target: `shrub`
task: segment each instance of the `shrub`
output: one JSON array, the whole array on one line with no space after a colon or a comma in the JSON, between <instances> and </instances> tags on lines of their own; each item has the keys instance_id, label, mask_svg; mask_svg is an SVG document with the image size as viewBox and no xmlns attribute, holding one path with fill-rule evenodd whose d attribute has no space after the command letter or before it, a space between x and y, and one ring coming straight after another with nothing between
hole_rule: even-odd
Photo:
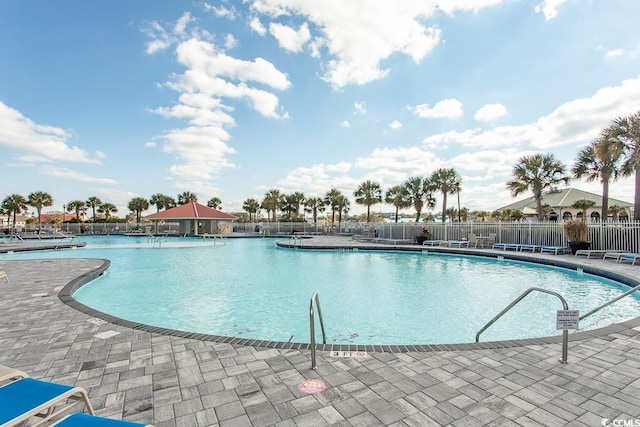
<instances>
[{"instance_id":1,"label":"shrub","mask_svg":"<svg viewBox=\"0 0 640 427\"><path fill-rule=\"evenodd\" d=\"M588 228L586 222L581 220L571 219L564 222L563 227L564 233L567 238L568 242L584 242L588 241Z\"/></svg>"}]
</instances>

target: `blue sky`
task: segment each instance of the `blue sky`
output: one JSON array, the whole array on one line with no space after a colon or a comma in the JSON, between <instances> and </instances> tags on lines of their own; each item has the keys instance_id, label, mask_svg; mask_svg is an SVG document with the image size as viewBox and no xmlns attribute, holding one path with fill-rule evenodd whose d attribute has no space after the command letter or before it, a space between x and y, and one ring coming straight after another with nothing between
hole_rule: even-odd
<instances>
[{"instance_id":1,"label":"blue sky","mask_svg":"<svg viewBox=\"0 0 640 427\"><path fill-rule=\"evenodd\" d=\"M45 190L54 197L53 211L70 201L96 196L119 207L118 216L125 216L129 199L162 193L175 197L183 191L195 192L202 203L219 196L224 211L239 211L246 198L262 199L266 191L275 187L286 193L300 191L309 196L321 196L336 187L350 198L354 214L366 210L354 203L353 192L364 179L378 181L384 190L416 175L428 175L439 167L454 167L462 176L461 205L472 210L493 210L514 201L504 186L520 156L538 152L553 153L570 167L578 152L615 118L640 111L640 34L637 30L638 0L449 0L438 7L432 0L379 0L109 1L15 1L0 3L0 197ZM632 201L634 183L628 178L612 184L611 197ZM570 185L600 194L600 184L575 181ZM376 205L374 212L393 211L390 205Z\"/></svg>"}]
</instances>

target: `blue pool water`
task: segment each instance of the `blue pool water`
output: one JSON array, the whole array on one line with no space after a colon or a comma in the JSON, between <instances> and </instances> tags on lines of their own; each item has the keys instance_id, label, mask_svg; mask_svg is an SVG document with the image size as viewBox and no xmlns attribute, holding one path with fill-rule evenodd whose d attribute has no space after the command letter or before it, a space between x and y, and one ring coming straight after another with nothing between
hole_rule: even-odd
<instances>
[{"instance_id":1,"label":"blue pool water","mask_svg":"<svg viewBox=\"0 0 640 427\"><path fill-rule=\"evenodd\" d=\"M225 243L192 239L170 238L163 240L161 248L152 248L153 242L144 237L84 237L88 247L74 250L3 255L2 259L75 257L111 259L111 267L104 276L78 290L73 296L79 301L98 310L132 321L179 330L263 340L309 342L309 302L314 291L319 293L329 343L388 344L425 344L473 342L477 331L496 314L529 287L536 286L560 293L567 299L570 308L585 312L625 291L627 287L612 281L574 271L517 262L461 256L395 252L290 250L276 247L274 239L227 239ZM533 293L484 333L481 341L556 335L555 311L562 308L558 299L550 295ZM628 297L580 323L582 329L592 329L640 315L640 298Z\"/></svg>"}]
</instances>

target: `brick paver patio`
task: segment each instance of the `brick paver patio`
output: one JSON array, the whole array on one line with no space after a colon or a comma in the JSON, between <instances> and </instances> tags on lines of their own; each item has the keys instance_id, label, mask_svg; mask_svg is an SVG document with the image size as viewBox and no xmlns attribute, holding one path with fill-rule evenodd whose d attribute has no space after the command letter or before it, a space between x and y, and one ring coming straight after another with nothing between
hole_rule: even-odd
<instances>
[{"instance_id":1,"label":"brick paver patio","mask_svg":"<svg viewBox=\"0 0 640 427\"><path fill-rule=\"evenodd\" d=\"M636 320L586 336L574 336L569 345L569 364L559 364L560 345L555 343L520 346L498 343L487 349L405 352L368 352L366 357L333 357L329 351L318 352L318 371L311 370L309 350L264 348L184 338L113 324L73 309L59 300L58 293L66 284L101 267L102 260L77 259L5 261L0 254L0 269L6 272L10 282L0 281L0 364L23 370L33 377L86 387L98 415L150 423L158 427L181 426L320 426L324 425L459 426L602 426L604 420L640 420L640 321ZM640 266L621 265L609 260L577 259L569 255L557 255L559 259L616 271L640 279ZM327 389L317 394L304 394L298 387L304 379L320 379Z\"/></svg>"}]
</instances>

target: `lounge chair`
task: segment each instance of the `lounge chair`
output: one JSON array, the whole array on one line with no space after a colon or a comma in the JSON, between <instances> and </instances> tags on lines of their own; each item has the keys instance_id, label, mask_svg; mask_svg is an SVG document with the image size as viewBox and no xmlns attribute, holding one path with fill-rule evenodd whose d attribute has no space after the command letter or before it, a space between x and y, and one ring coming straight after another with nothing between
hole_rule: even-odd
<instances>
[{"instance_id":1,"label":"lounge chair","mask_svg":"<svg viewBox=\"0 0 640 427\"><path fill-rule=\"evenodd\" d=\"M8 284L9 280L9 279L5 271L1 271L0 269L0 278L1 278L5 279Z\"/></svg>"},{"instance_id":2,"label":"lounge chair","mask_svg":"<svg viewBox=\"0 0 640 427\"><path fill-rule=\"evenodd\" d=\"M35 417L40 417L39 421L29 425L33 427L43 424L80 403L84 403L88 412L93 415L94 413L86 392L83 388L66 385L29 378L23 378L8 383L0 387L0 426L5 427L16 426Z\"/></svg>"},{"instance_id":3,"label":"lounge chair","mask_svg":"<svg viewBox=\"0 0 640 427\"><path fill-rule=\"evenodd\" d=\"M460 241L454 240L447 242L447 246L452 247L460 247L458 248L464 247L468 247L469 243L467 240L462 240Z\"/></svg>"},{"instance_id":4,"label":"lounge chair","mask_svg":"<svg viewBox=\"0 0 640 427\"><path fill-rule=\"evenodd\" d=\"M523 244L519 245L519 251L524 251L528 250L534 252L535 252L540 250L542 246L540 245L527 244Z\"/></svg>"},{"instance_id":5,"label":"lounge chair","mask_svg":"<svg viewBox=\"0 0 640 427\"><path fill-rule=\"evenodd\" d=\"M447 243L447 241L443 240L425 240L422 244L426 246L442 246L442 245Z\"/></svg>"},{"instance_id":6,"label":"lounge chair","mask_svg":"<svg viewBox=\"0 0 640 427\"><path fill-rule=\"evenodd\" d=\"M519 250L520 245L515 243L494 243L492 246L493 249L501 249L504 251L508 250L506 249L511 249L516 251Z\"/></svg>"},{"instance_id":7,"label":"lounge chair","mask_svg":"<svg viewBox=\"0 0 640 427\"><path fill-rule=\"evenodd\" d=\"M624 261L630 261L633 266L635 264L636 260L640 259L640 254L632 253L631 253L608 252L604 254L603 259L611 258L616 260L616 262L620 263Z\"/></svg>"},{"instance_id":8,"label":"lounge chair","mask_svg":"<svg viewBox=\"0 0 640 427\"><path fill-rule=\"evenodd\" d=\"M67 416L52 424L51 427L57 426L60 427L152 427L151 425L128 421L107 418L81 413L76 413Z\"/></svg>"},{"instance_id":9,"label":"lounge chair","mask_svg":"<svg viewBox=\"0 0 640 427\"><path fill-rule=\"evenodd\" d=\"M605 254L610 253L616 253L615 251L597 250L576 250L575 256L586 256L588 259L593 257L594 258L604 258Z\"/></svg>"},{"instance_id":10,"label":"lounge chair","mask_svg":"<svg viewBox=\"0 0 640 427\"><path fill-rule=\"evenodd\" d=\"M2 365L0 365L0 383L7 381L11 381L16 380L22 378L27 378L28 376L27 374L21 371Z\"/></svg>"},{"instance_id":11,"label":"lounge chair","mask_svg":"<svg viewBox=\"0 0 640 427\"><path fill-rule=\"evenodd\" d=\"M541 249L540 253L548 252L552 253L556 255L564 253L568 253L572 251L571 250L569 246L542 246Z\"/></svg>"}]
</instances>

